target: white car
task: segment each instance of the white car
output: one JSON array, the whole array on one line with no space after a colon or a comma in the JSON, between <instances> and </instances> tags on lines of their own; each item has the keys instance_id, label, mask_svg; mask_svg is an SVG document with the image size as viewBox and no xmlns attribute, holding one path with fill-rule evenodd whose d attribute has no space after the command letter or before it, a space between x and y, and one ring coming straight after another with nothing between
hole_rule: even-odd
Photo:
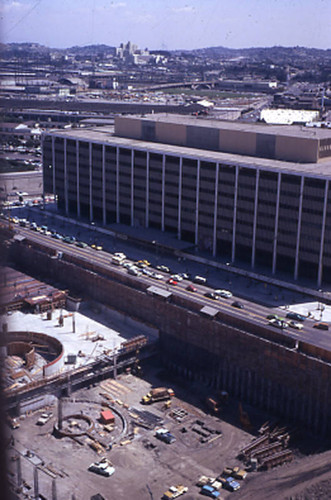
<instances>
[{"instance_id":1,"label":"white car","mask_svg":"<svg viewBox=\"0 0 331 500\"><path fill-rule=\"evenodd\" d=\"M303 328L303 324L293 320L292 320L288 322L288 325L293 328L299 330L301 330Z\"/></svg>"},{"instance_id":2,"label":"white car","mask_svg":"<svg viewBox=\"0 0 331 500\"><path fill-rule=\"evenodd\" d=\"M124 253L120 252L116 252L114 255L114 256L124 260L125 258L126 260L126 255Z\"/></svg>"},{"instance_id":3,"label":"white car","mask_svg":"<svg viewBox=\"0 0 331 500\"><path fill-rule=\"evenodd\" d=\"M178 282L182 281L183 279L183 277L179 274L174 274L170 276L170 278Z\"/></svg>"},{"instance_id":4,"label":"white car","mask_svg":"<svg viewBox=\"0 0 331 500\"><path fill-rule=\"evenodd\" d=\"M112 463L106 458L102 458L99 462L95 462L91 464L88 468L89 471L102 475L106 477L110 477L115 471L115 468L114 468Z\"/></svg>"},{"instance_id":5,"label":"white car","mask_svg":"<svg viewBox=\"0 0 331 500\"><path fill-rule=\"evenodd\" d=\"M162 280L164 278L163 275L158 273L154 272L151 277L158 280Z\"/></svg>"},{"instance_id":6,"label":"white car","mask_svg":"<svg viewBox=\"0 0 331 500\"><path fill-rule=\"evenodd\" d=\"M52 413L42 413L39 418L36 424L41 426L46 424L50 419L52 417Z\"/></svg>"},{"instance_id":7,"label":"white car","mask_svg":"<svg viewBox=\"0 0 331 500\"><path fill-rule=\"evenodd\" d=\"M214 291L215 294L223 298L231 298L233 295L230 291L221 289L219 289Z\"/></svg>"}]
</instances>

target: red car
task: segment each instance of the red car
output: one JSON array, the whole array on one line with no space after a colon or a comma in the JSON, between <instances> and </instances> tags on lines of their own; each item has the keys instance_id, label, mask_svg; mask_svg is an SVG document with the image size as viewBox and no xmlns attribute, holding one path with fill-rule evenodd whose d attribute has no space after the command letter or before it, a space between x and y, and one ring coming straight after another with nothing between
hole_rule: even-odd
<instances>
[{"instance_id":1,"label":"red car","mask_svg":"<svg viewBox=\"0 0 331 500\"><path fill-rule=\"evenodd\" d=\"M169 278L167 282L168 283L172 285L177 285L178 283L177 281L172 278Z\"/></svg>"},{"instance_id":2,"label":"red car","mask_svg":"<svg viewBox=\"0 0 331 500\"><path fill-rule=\"evenodd\" d=\"M193 292L197 292L197 289L191 284L192 285L188 285L186 289L187 290Z\"/></svg>"}]
</instances>

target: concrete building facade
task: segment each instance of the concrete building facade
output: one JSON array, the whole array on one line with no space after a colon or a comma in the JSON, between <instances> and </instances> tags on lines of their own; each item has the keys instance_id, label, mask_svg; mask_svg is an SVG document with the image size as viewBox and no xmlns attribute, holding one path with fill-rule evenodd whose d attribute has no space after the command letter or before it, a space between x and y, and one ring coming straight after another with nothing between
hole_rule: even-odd
<instances>
[{"instance_id":1,"label":"concrete building facade","mask_svg":"<svg viewBox=\"0 0 331 500\"><path fill-rule=\"evenodd\" d=\"M242 262L249 263L252 268L267 268L274 274L283 270L296 278L311 278L319 285L331 280L331 158L331 134L329 130L303 131L298 127L250 126L238 123L205 121L190 117L149 116L145 117L117 117L114 128L104 127L48 132L43 137L44 192L57 194L59 207L70 213L107 224L122 223L137 227L156 228L176 234L178 238L190 242L200 250L209 252L212 257L222 257L237 265Z\"/></svg>"}]
</instances>

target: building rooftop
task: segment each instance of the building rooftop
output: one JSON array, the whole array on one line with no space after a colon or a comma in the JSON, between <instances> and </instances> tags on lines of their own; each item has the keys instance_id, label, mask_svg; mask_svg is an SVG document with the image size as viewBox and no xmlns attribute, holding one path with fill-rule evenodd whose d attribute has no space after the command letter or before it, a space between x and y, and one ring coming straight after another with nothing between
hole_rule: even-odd
<instances>
[{"instance_id":1,"label":"building rooftop","mask_svg":"<svg viewBox=\"0 0 331 500\"><path fill-rule=\"evenodd\" d=\"M142 121L150 121L166 123L171 123L189 125L203 127L229 130L245 132L264 133L274 135L278 135L302 138L319 139L331 138L331 133L330 129L317 128L313 128L297 125L274 125L261 122L255 123L211 119L199 116L170 114L164 113L158 113L156 114L149 114L142 116L136 114L136 118ZM127 116L133 118L135 118L135 116Z\"/></svg>"},{"instance_id":2,"label":"building rooftop","mask_svg":"<svg viewBox=\"0 0 331 500\"><path fill-rule=\"evenodd\" d=\"M187 158L197 158L203 161L218 162L231 165L237 165L249 168L262 168L266 170L279 171L290 174L305 175L330 179L331 173L331 159L327 158L317 163L299 163L270 159L206 150L197 149L189 147L171 145L167 144L137 140L119 137L114 135L114 127L101 127L81 128L66 130L55 130L47 133L47 135L61 137L68 139L86 141L90 141L111 146L118 146L124 148L133 148L139 150L147 151L158 154L176 155L180 155ZM331 135L330 130L322 130L322 132L327 132ZM321 132L319 129L314 129L314 132ZM283 127L272 126L274 129ZM243 124L246 127L251 125Z\"/></svg>"}]
</instances>

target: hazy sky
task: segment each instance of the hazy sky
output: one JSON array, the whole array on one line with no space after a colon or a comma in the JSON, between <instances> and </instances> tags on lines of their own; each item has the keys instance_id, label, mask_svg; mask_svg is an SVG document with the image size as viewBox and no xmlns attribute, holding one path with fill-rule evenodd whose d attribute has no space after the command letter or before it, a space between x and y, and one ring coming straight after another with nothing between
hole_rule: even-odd
<instances>
[{"instance_id":1,"label":"hazy sky","mask_svg":"<svg viewBox=\"0 0 331 500\"><path fill-rule=\"evenodd\" d=\"M1 24L1 42L37 42L46 46L62 48L75 45L104 44L115 46L130 40L141 48L158 49L189 49L220 45L233 48L280 45L285 46L293 46L297 45L320 48L331 48L331 0L113 0L0 0Z\"/></svg>"}]
</instances>

